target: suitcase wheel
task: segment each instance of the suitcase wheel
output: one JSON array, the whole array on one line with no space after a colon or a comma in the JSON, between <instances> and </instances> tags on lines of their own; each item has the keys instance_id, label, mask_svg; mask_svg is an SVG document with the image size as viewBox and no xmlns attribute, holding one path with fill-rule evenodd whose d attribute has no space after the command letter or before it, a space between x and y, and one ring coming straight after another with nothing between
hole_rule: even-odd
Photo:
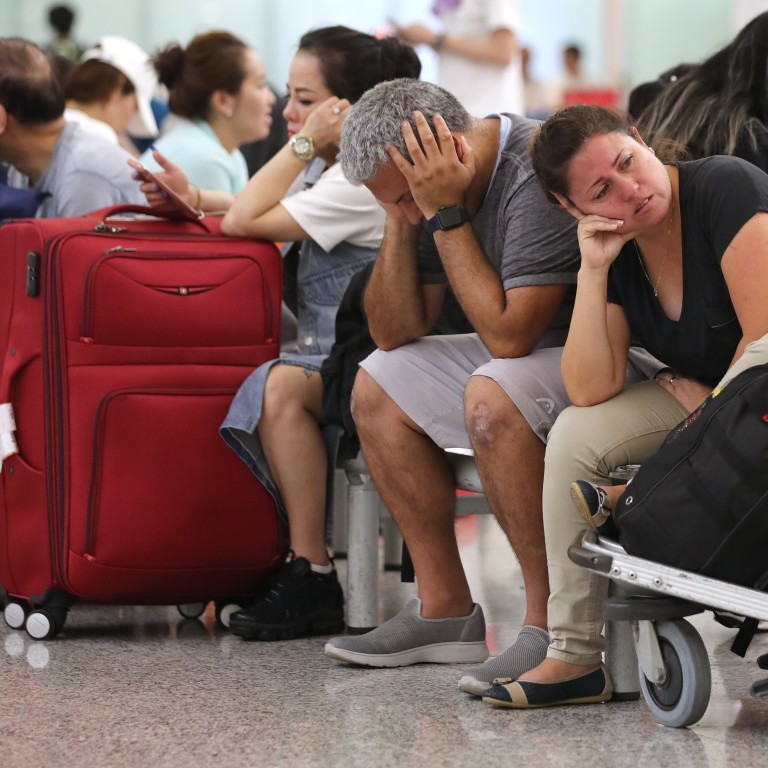
<instances>
[{"instance_id":1,"label":"suitcase wheel","mask_svg":"<svg viewBox=\"0 0 768 768\"><path fill-rule=\"evenodd\" d=\"M65 622L67 613L66 609L38 608L31 612L26 618L25 627L27 633L32 639L39 640L50 639L56 636L62 628Z\"/></svg>"},{"instance_id":2,"label":"suitcase wheel","mask_svg":"<svg viewBox=\"0 0 768 768\"><path fill-rule=\"evenodd\" d=\"M231 616L242 608L242 607L238 602L226 601L217 601L215 607L215 615L217 623L225 628L229 629Z\"/></svg>"},{"instance_id":3,"label":"suitcase wheel","mask_svg":"<svg viewBox=\"0 0 768 768\"><path fill-rule=\"evenodd\" d=\"M12 600L5 606L3 614L6 624L12 629L21 629L24 627L29 609L28 605L19 601Z\"/></svg>"},{"instance_id":4,"label":"suitcase wheel","mask_svg":"<svg viewBox=\"0 0 768 768\"><path fill-rule=\"evenodd\" d=\"M711 671L708 653L700 636L693 626L683 619L658 621L654 624L663 660L666 677L663 683L654 683L646 677L641 667L639 671L641 688L647 705L658 722L669 727L685 727L699 721L707 709L711 691Z\"/></svg>"},{"instance_id":5,"label":"suitcase wheel","mask_svg":"<svg viewBox=\"0 0 768 768\"><path fill-rule=\"evenodd\" d=\"M198 619L203 613L207 605L207 602L199 602L195 603L181 604L177 606L177 609L183 618L188 619Z\"/></svg>"}]
</instances>

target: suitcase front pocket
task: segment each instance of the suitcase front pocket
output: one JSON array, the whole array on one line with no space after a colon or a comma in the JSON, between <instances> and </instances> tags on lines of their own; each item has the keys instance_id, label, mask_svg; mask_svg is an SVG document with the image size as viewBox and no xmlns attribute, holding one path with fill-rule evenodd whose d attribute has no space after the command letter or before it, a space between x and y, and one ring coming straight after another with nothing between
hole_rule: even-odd
<instances>
[{"instance_id":1,"label":"suitcase front pocket","mask_svg":"<svg viewBox=\"0 0 768 768\"><path fill-rule=\"evenodd\" d=\"M270 496L217 434L234 392L227 390L145 390L115 391L103 399L97 415L92 468L86 518L81 525L85 544L81 551L87 561L112 568L147 570L148 588L162 590L161 572L218 568L250 568L274 561L278 522ZM74 541L84 541L75 531Z\"/></svg>"},{"instance_id":2,"label":"suitcase front pocket","mask_svg":"<svg viewBox=\"0 0 768 768\"><path fill-rule=\"evenodd\" d=\"M93 263L86 278L83 302L82 340L103 345L151 347L227 347L262 345L271 341L274 335L271 298L261 264L247 255L195 255L175 253L147 253L120 247L109 252Z\"/></svg>"}]
</instances>

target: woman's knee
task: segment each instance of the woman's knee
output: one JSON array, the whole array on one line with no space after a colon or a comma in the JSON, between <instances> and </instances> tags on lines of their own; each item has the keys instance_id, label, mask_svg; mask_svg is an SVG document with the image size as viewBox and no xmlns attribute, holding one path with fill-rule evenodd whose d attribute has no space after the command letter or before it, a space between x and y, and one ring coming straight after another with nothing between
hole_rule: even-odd
<instances>
[{"instance_id":1,"label":"woman's knee","mask_svg":"<svg viewBox=\"0 0 768 768\"><path fill-rule=\"evenodd\" d=\"M595 431L599 416L595 411L595 406L585 407L569 406L560 413L549 433L546 450L545 461L548 466L561 465L565 462L574 460L577 455L582 455L591 443L591 438Z\"/></svg>"},{"instance_id":2,"label":"woman's knee","mask_svg":"<svg viewBox=\"0 0 768 768\"><path fill-rule=\"evenodd\" d=\"M295 365L277 364L272 367L267 376L264 387L264 412L279 412L294 407L304 409L314 387L312 377L320 376L318 372Z\"/></svg>"}]
</instances>

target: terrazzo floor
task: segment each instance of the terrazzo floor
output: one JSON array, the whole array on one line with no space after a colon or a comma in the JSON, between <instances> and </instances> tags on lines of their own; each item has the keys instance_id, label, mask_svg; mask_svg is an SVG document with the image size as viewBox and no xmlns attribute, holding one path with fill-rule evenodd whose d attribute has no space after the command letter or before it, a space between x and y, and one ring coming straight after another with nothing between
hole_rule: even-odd
<instances>
[{"instance_id":1,"label":"terrazzo floor","mask_svg":"<svg viewBox=\"0 0 768 768\"><path fill-rule=\"evenodd\" d=\"M693 727L677 730L658 725L643 701L528 711L497 710L456 690L462 667L428 665L382 670L353 668L333 662L322 654L324 637L268 644L245 642L216 627L211 606L200 620L183 620L174 607L75 607L71 609L64 631L54 640L34 641L0 623L0 766L7 768L132 766L139 768L245 766L337 767L516 766L523 768L585 766L694 766L704 768L765 766L768 759L768 700L749 698L748 686L762 675L753 662L759 654L768 652L768 638L759 635L744 660L727 650L733 634L704 614L691 619L704 639L712 660L712 698L704 718ZM523 589L519 571L492 519L479 516L458 521L462 553L476 600L484 606L492 652L503 650L515 637L522 614ZM391 617L414 592L414 585L400 584L397 572L381 573L380 618ZM344 578L344 561L339 562L340 577Z\"/></svg>"}]
</instances>

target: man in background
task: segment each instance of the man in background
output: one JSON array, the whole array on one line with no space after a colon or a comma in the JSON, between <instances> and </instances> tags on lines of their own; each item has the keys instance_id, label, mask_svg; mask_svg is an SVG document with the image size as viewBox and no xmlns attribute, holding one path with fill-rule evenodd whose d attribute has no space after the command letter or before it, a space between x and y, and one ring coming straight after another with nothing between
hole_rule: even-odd
<instances>
[{"instance_id":1,"label":"man in background","mask_svg":"<svg viewBox=\"0 0 768 768\"><path fill-rule=\"evenodd\" d=\"M63 91L46 54L35 44L19 38L0 38L0 163L7 165L7 190L35 191L40 200L35 217L75 216L106 206L125 203L144 204L144 197L133 180L127 160L130 156L125 150L105 140L87 133L78 125L66 122L64 118L65 100Z\"/></svg>"},{"instance_id":2,"label":"man in background","mask_svg":"<svg viewBox=\"0 0 768 768\"><path fill-rule=\"evenodd\" d=\"M436 32L421 23L395 27L395 32L400 38L413 45L424 44L432 47L438 54L438 84L452 92L471 115L482 116L501 111L524 114L522 68L518 37L519 19L516 0L436 0L431 9L442 23L442 31Z\"/></svg>"}]
</instances>

